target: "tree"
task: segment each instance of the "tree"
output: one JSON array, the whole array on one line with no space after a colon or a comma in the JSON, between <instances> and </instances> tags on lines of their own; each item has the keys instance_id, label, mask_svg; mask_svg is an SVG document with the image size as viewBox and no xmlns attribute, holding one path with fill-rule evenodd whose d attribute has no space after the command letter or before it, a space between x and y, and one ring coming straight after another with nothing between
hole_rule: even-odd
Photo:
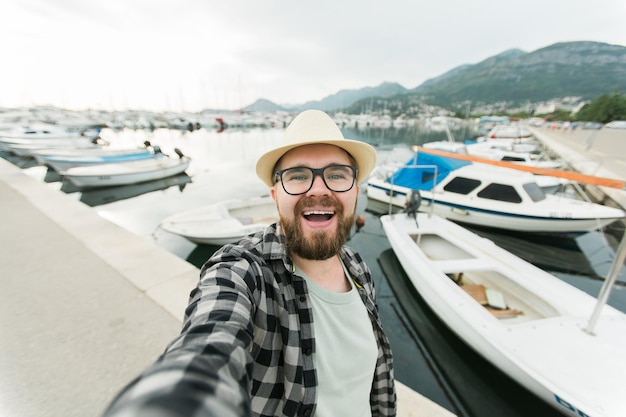
<instances>
[{"instance_id":1,"label":"tree","mask_svg":"<svg viewBox=\"0 0 626 417\"><path fill-rule=\"evenodd\" d=\"M590 121L594 122L607 123L614 120L626 120L626 96L623 95L617 94L605 94L587 104L580 110L576 116L576 120L583 121Z\"/></svg>"}]
</instances>

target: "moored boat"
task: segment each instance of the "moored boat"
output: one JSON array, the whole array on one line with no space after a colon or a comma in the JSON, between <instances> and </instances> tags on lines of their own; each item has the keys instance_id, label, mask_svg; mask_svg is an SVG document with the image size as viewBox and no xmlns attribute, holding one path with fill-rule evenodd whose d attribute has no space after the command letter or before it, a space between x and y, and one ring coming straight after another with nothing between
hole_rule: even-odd
<instances>
[{"instance_id":1,"label":"moored boat","mask_svg":"<svg viewBox=\"0 0 626 417\"><path fill-rule=\"evenodd\" d=\"M519 170L465 161L419 151L416 156L399 169L391 172L377 171L368 179L367 192L368 198L396 207L403 208L412 190L419 190L422 198L421 211L434 212L443 217L456 222L496 228L538 233L579 233L599 229L616 220L626 217L626 213L622 210L586 201L545 193L539 185L537 176Z\"/></svg>"},{"instance_id":2,"label":"moored boat","mask_svg":"<svg viewBox=\"0 0 626 417\"><path fill-rule=\"evenodd\" d=\"M463 143L444 141L436 141L423 144L424 148L429 149L435 149L462 154L470 155L497 161L503 161L530 166L554 169L564 168L564 162L547 158L540 152L518 151L514 144L504 144L497 141L487 141L472 143Z\"/></svg>"},{"instance_id":3,"label":"moored boat","mask_svg":"<svg viewBox=\"0 0 626 417\"><path fill-rule=\"evenodd\" d=\"M412 284L433 311L469 346L512 378L562 413L569 416L617 417L626 415L626 402L621 400L626 384L626 315L617 309L601 304L593 297L460 226L437 215L418 213L413 217L406 213L381 216L382 225L395 254Z\"/></svg>"},{"instance_id":4,"label":"moored boat","mask_svg":"<svg viewBox=\"0 0 626 417\"><path fill-rule=\"evenodd\" d=\"M76 167L60 172L63 177L78 187L84 188L113 186L137 183L165 178L179 174L185 171L188 167L191 159L183 155L177 150L180 158L163 157L113 163Z\"/></svg>"},{"instance_id":5,"label":"moored boat","mask_svg":"<svg viewBox=\"0 0 626 417\"><path fill-rule=\"evenodd\" d=\"M14 154L20 156L31 156L36 152L45 149L95 149L101 147L97 139L89 139L82 137L70 138L38 139L21 139L17 138L5 139L0 139L0 149Z\"/></svg>"},{"instance_id":6,"label":"moored boat","mask_svg":"<svg viewBox=\"0 0 626 417\"><path fill-rule=\"evenodd\" d=\"M135 147L131 148L121 147L112 147L105 145L87 148L41 148L31 151L31 156L41 164L45 164L43 158L51 156L56 157L63 157L67 156L71 157L117 155L139 150L147 150L153 146L149 141L144 141L143 147Z\"/></svg>"},{"instance_id":7,"label":"moored boat","mask_svg":"<svg viewBox=\"0 0 626 417\"><path fill-rule=\"evenodd\" d=\"M113 153L103 154L98 154L55 156L43 156L38 159L44 164L59 172L67 171L71 168L94 165L115 163L165 157L157 146L154 151L144 148L127 149Z\"/></svg>"},{"instance_id":8,"label":"moored boat","mask_svg":"<svg viewBox=\"0 0 626 417\"><path fill-rule=\"evenodd\" d=\"M0 134L0 139L54 139L77 138L83 136L80 132L67 129L59 126L40 123L29 126L16 126L10 130L4 131Z\"/></svg>"},{"instance_id":9,"label":"moored boat","mask_svg":"<svg viewBox=\"0 0 626 417\"><path fill-rule=\"evenodd\" d=\"M168 232L179 235L196 244L219 245L234 242L247 235L262 230L268 225L278 220L278 214L274 200L268 196L246 199L225 201L175 214L164 219L160 223L160 228Z\"/></svg>"}]
</instances>

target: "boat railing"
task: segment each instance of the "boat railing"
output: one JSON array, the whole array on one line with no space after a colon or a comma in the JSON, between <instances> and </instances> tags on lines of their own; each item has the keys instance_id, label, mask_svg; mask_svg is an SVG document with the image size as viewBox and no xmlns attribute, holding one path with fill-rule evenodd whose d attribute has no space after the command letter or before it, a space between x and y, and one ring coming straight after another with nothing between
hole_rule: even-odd
<instances>
[{"instance_id":1,"label":"boat railing","mask_svg":"<svg viewBox=\"0 0 626 417\"><path fill-rule=\"evenodd\" d=\"M571 198L586 202L587 203L593 203L592 199L579 182L573 181L569 181L569 182L561 184L558 191L552 194L557 195L560 195L564 198ZM597 225L598 225L596 230L602 230L602 225L600 219L596 217ZM572 195L567 194L567 187L570 187L573 191Z\"/></svg>"},{"instance_id":2,"label":"boat railing","mask_svg":"<svg viewBox=\"0 0 626 417\"><path fill-rule=\"evenodd\" d=\"M595 335L595 327L600 316L602 310L608 299L619 272L626 259L626 232L625 232L616 253L616 255L609 271L605 279L599 294L595 308L591 316L587 328L584 330L591 335Z\"/></svg>"},{"instance_id":3,"label":"boat railing","mask_svg":"<svg viewBox=\"0 0 626 417\"><path fill-rule=\"evenodd\" d=\"M431 200L428 213L430 215L434 214L435 196L435 188L437 184L438 172L438 165L419 165L414 165L403 166L401 169L432 169L434 174L432 186L430 190L431 196ZM396 171L392 171L390 170L386 172L386 177L390 185L389 206L388 210L388 214L393 214L393 199L395 194L394 191L394 179ZM418 189L410 189L413 191L421 191Z\"/></svg>"}]
</instances>

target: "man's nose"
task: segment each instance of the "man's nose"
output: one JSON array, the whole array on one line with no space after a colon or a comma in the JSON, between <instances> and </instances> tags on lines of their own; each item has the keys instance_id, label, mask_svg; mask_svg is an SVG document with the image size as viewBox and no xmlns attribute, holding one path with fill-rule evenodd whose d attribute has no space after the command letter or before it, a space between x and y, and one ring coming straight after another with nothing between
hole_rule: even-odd
<instances>
[{"instance_id":1,"label":"man's nose","mask_svg":"<svg viewBox=\"0 0 626 417\"><path fill-rule=\"evenodd\" d=\"M326 185L323 179L322 174L317 174L316 172L313 179L313 183L311 188L307 194L319 195L330 194L330 191Z\"/></svg>"}]
</instances>

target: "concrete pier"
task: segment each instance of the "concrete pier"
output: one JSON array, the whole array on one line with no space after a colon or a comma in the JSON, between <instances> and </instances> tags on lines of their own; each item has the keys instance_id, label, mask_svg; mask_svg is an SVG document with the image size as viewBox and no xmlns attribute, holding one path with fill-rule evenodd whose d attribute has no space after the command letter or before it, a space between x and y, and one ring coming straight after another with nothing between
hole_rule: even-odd
<instances>
[{"instance_id":1,"label":"concrete pier","mask_svg":"<svg viewBox=\"0 0 626 417\"><path fill-rule=\"evenodd\" d=\"M534 135L548 147L563 158L575 171L589 175L626 181L626 129L619 129L603 128L599 130L575 129L554 129L547 127L530 129ZM606 195L619 206L626 209L626 191L608 187L596 187L594 195L597 199L603 200Z\"/></svg>"}]
</instances>

